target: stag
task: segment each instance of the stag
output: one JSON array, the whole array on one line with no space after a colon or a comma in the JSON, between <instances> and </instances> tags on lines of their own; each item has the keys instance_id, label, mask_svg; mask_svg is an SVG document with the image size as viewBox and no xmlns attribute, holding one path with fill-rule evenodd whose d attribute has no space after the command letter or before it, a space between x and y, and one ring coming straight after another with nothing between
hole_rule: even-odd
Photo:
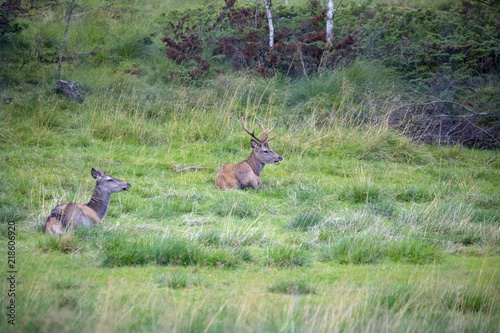
<instances>
[{"instance_id":1,"label":"stag","mask_svg":"<svg viewBox=\"0 0 500 333\"><path fill-rule=\"evenodd\" d=\"M251 153L246 159L239 163L223 165L219 170L215 179L215 187L222 190L229 189L242 189L247 187L251 187L255 189L263 186L260 176L265 164L274 164L279 165L283 158L277 154L270 148L268 143L276 137L268 138L269 134L274 127L266 133L262 123L260 123L262 130L262 138L258 138L255 134L255 130L251 132L247 129L242 118L242 124L243 128L252 138L250 144L253 149Z\"/></svg>"},{"instance_id":2,"label":"stag","mask_svg":"<svg viewBox=\"0 0 500 333\"><path fill-rule=\"evenodd\" d=\"M92 177L96 180L96 185L92 196L90 200L87 204L82 204L73 202L59 205L54 208L51 213L45 221L44 230L45 234L57 235L61 234L67 230L81 226L94 226L101 223L108 209L112 193L126 191L130 188L131 184L113 177L109 175L105 175L101 169L96 170L92 167L91 172Z\"/></svg>"}]
</instances>

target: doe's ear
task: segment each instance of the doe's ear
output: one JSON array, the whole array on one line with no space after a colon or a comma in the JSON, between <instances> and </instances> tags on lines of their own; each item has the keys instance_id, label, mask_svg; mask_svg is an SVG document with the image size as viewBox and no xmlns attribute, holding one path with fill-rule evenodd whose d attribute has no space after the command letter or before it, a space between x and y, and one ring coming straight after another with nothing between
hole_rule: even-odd
<instances>
[{"instance_id":1,"label":"doe's ear","mask_svg":"<svg viewBox=\"0 0 500 333\"><path fill-rule=\"evenodd\" d=\"M98 180L100 179L102 174L103 174L102 170L100 168L98 171L93 168L91 170L91 174L94 179Z\"/></svg>"},{"instance_id":2,"label":"doe's ear","mask_svg":"<svg viewBox=\"0 0 500 333\"><path fill-rule=\"evenodd\" d=\"M252 139L251 140L251 147L254 148L259 145L258 144L258 143Z\"/></svg>"}]
</instances>

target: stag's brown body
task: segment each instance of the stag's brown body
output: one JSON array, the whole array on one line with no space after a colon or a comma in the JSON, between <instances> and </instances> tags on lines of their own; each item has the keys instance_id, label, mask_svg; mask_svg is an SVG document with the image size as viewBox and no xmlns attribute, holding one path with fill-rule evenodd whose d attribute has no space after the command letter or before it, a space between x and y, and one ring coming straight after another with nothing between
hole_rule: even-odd
<instances>
[{"instance_id":1,"label":"stag's brown body","mask_svg":"<svg viewBox=\"0 0 500 333\"><path fill-rule=\"evenodd\" d=\"M59 205L54 208L51 213L45 221L44 229L44 233L54 235L61 234L70 228L75 228L81 226L91 226L101 224L109 206L111 194L116 192L125 191L131 187L130 183L120 180L109 175L105 175L100 168L97 172L93 167L91 173L96 180L96 185L92 196L90 200L87 204L82 204L73 202Z\"/></svg>"},{"instance_id":2,"label":"stag's brown body","mask_svg":"<svg viewBox=\"0 0 500 333\"><path fill-rule=\"evenodd\" d=\"M243 161L238 163L223 165L218 172L215 179L215 187L222 190L229 189L240 189L248 187L256 188L263 187L260 176L265 164L275 164L279 165L282 157L274 152L269 146L268 142L275 138L268 139L268 136L272 129L268 132L265 132L263 125L261 123L262 131L262 139L256 137L254 133L256 131L251 132L246 128L242 119L242 125L246 132L258 141L251 140L251 146L253 149L250 155Z\"/></svg>"}]
</instances>

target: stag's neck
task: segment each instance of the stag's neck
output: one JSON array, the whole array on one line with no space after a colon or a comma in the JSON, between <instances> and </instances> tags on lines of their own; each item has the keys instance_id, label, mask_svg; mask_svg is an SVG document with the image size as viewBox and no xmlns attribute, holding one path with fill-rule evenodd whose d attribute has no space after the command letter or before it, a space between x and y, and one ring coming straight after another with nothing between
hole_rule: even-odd
<instances>
[{"instance_id":1,"label":"stag's neck","mask_svg":"<svg viewBox=\"0 0 500 333\"><path fill-rule=\"evenodd\" d=\"M255 155L255 153L253 150L252 153L243 161L245 162L251 167L255 175L259 176L260 178L260 175L263 170L265 164L260 161Z\"/></svg>"},{"instance_id":2,"label":"stag's neck","mask_svg":"<svg viewBox=\"0 0 500 333\"><path fill-rule=\"evenodd\" d=\"M94 210L100 218L102 220L106 214L107 211L109 206L111 196L112 195L108 193L103 191L100 191L98 187L96 186L94 190L93 194L90 200L86 205L90 208Z\"/></svg>"}]
</instances>

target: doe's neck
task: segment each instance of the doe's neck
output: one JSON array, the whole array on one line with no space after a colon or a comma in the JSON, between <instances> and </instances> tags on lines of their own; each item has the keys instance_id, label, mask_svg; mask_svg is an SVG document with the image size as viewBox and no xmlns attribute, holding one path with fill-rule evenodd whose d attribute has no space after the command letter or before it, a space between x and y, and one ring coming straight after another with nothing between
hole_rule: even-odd
<instances>
[{"instance_id":1,"label":"doe's neck","mask_svg":"<svg viewBox=\"0 0 500 333\"><path fill-rule=\"evenodd\" d=\"M86 205L95 211L101 220L103 219L107 212L109 206L111 195L111 194L105 191L100 191L98 186L96 185L92 196L90 200Z\"/></svg>"}]
</instances>

